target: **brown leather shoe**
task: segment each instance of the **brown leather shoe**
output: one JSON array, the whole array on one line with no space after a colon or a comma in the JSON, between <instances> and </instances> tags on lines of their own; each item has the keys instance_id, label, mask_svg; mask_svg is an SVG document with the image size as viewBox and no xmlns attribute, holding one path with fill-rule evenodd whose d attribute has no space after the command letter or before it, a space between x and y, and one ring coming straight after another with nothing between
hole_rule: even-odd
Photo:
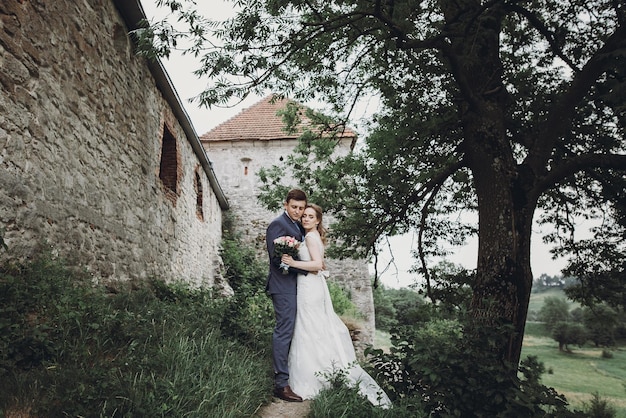
<instances>
[{"instance_id":1,"label":"brown leather shoe","mask_svg":"<svg viewBox=\"0 0 626 418\"><path fill-rule=\"evenodd\" d=\"M303 398L298 395L294 393L290 387L291 386L287 386L283 388L275 388L274 393L275 396L283 400L290 402L303 402Z\"/></svg>"}]
</instances>

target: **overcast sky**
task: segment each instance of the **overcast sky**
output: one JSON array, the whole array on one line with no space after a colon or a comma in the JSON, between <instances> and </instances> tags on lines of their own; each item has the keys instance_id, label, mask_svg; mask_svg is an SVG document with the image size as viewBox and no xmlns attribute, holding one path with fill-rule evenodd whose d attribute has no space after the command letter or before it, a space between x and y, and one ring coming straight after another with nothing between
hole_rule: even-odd
<instances>
[{"instance_id":1,"label":"overcast sky","mask_svg":"<svg viewBox=\"0 0 626 418\"><path fill-rule=\"evenodd\" d=\"M190 103L189 99L205 89L206 83L196 77L193 72L198 66L198 62L193 57L180 55L174 52L169 59L162 61L187 112L191 119L197 133L200 136L245 109L256 103L262 97L256 96L250 97L240 104L232 108L200 108L195 104ZM411 249L415 240L411 234L407 236L392 238L393 256L394 264L387 269L381 277L384 285L390 287L402 287L410 285L414 280L407 272L415 262L411 256ZM565 264L564 260L552 260L549 251L550 247L543 244L541 240L541 231L538 226L534 229L531 262L534 275L537 277L544 273L550 275L558 275ZM475 240L461 248L454 248L454 255L447 258L451 262L462 265L467 268L475 268L477 253L477 244ZM224 19L233 13L231 4L222 2L218 0L205 1L202 7L207 7L206 16L215 19ZM165 11L156 8L156 0L142 0L142 4L148 18L161 17L166 15ZM386 250L379 258L379 273L392 259L391 254Z\"/></svg>"}]
</instances>

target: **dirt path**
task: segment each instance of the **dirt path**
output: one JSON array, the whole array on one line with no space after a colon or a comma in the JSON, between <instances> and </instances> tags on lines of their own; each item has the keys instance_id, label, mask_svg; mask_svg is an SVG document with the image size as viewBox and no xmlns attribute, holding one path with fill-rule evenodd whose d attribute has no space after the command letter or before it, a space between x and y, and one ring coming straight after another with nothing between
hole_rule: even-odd
<instances>
[{"instance_id":1,"label":"dirt path","mask_svg":"<svg viewBox=\"0 0 626 418\"><path fill-rule=\"evenodd\" d=\"M298 402L288 402L275 398L272 403L261 408L255 416L261 418L304 418L308 415L310 407L310 401Z\"/></svg>"}]
</instances>

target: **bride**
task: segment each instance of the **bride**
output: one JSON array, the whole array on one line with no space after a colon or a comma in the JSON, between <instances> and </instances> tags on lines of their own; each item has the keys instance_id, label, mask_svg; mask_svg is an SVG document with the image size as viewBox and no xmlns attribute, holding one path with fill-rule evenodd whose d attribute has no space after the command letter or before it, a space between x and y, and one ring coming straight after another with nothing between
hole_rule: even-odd
<instances>
[{"instance_id":1,"label":"bride","mask_svg":"<svg viewBox=\"0 0 626 418\"><path fill-rule=\"evenodd\" d=\"M305 399L313 399L328 383L326 378L340 370L345 373L348 383L352 386L358 385L359 393L364 396L373 404L387 408L392 404L388 397L371 376L358 365L352 341L348 329L334 311L326 281L329 272L324 271L324 256L325 230L322 224L322 208L310 203L305 209L301 221L306 233L305 240L299 248L299 260L294 260L291 256L283 255L282 260L287 265L311 272L307 275L299 274L297 278L297 307L295 328L289 352L290 388Z\"/></svg>"}]
</instances>

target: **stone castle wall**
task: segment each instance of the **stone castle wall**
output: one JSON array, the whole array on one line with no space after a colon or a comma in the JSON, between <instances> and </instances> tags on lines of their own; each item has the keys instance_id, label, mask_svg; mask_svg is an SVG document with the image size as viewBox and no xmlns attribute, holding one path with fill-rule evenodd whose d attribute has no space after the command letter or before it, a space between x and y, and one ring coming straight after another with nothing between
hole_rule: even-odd
<instances>
[{"instance_id":1,"label":"stone castle wall","mask_svg":"<svg viewBox=\"0 0 626 418\"><path fill-rule=\"evenodd\" d=\"M263 167L268 168L279 163L289 155L297 144L297 140L291 139L270 140L202 141L212 160L219 181L228 196L232 215L238 230L245 240L255 244L259 256L266 260L265 233L270 221L283 212L272 212L263 208L257 201L260 183L258 177L259 170ZM364 316L363 327L360 331L359 340L354 344L361 353L367 344L373 344L374 328L374 308L371 282L367 263L363 260L332 260L327 260L328 269L331 274L330 280L335 282L348 291L352 300ZM340 148L342 153L348 152L350 139L346 139ZM328 221L325 217L325 223L328 227Z\"/></svg>"},{"instance_id":2,"label":"stone castle wall","mask_svg":"<svg viewBox=\"0 0 626 418\"><path fill-rule=\"evenodd\" d=\"M10 0L0 3L0 225L10 251L0 254L4 258L25 258L43 244L73 265L84 267L100 278L124 279L157 277L169 280L186 279L198 285L211 284L218 276L222 208L189 135L156 82L145 60L135 56L123 18L111 0L87 0L23 1ZM162 139L166 133L175 140L175 193L167 189L159 177Z\"/></svg>"}]
</instances>

